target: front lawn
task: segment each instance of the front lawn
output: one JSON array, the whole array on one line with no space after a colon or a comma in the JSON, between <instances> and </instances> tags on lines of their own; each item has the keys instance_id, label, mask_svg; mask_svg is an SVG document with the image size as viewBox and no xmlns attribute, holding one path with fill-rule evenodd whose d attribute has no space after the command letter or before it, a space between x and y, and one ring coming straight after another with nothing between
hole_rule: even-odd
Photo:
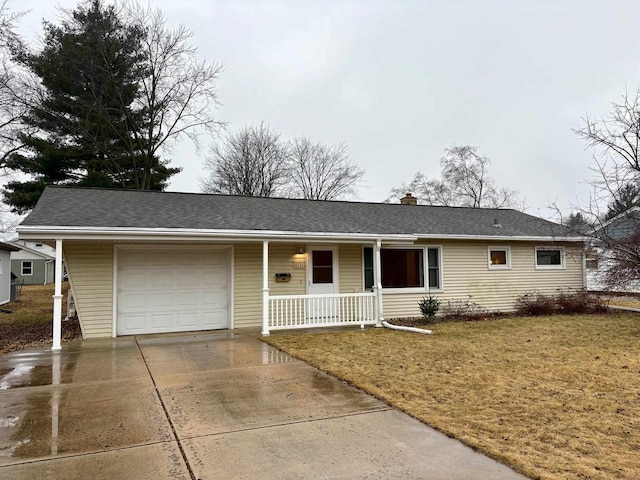
<instances>
[{"instance_id":1,"label":"front lawn","mask_svg":"<svg viewBox=\"0 0 640 480\"><path fill-rule=\"evenodd\" d=\"M293 335L272 335L267 342L384 400L394 406L533 478L550 479L637 479L640 471L640 314L621 314L513 318L476 322L440 324L433 326L434 335L430 336L381 329Z\"/></svg>"},{"instance_id":2,"label":"front lawn","mask_svg":"<svg viewBox=\"0 0 640 480\"><path fill-rule=\"evenodd\" d=\"M10 312L0 312L0 354L13 350L47 345L51 342L52 334L53 302L54 285L23 285L19 301L13 302L0 306L0 309ZM63 339L81 338L81 332L77 321L69 321L62 324ZM66 302L69 285L65 282L63 286L63 319L66 315Z\"/></svg>"}]
</instances>

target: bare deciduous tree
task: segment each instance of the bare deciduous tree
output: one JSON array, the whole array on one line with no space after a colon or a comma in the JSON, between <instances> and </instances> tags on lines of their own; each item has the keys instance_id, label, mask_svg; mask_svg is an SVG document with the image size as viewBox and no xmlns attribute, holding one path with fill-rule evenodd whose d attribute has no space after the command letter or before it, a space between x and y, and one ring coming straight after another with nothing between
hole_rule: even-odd
<instances>
[{"instance_id":1,"label":"bare deciduous tree","mask_svg":"<svg viewBox=\"0 0 640 480\"><path fill-rule=\"evenodd\" d=\"M17 23L24 13L10 11L6 1L0 1L0 177L4 182L11 178L5 167L7 159L14 153L22 149L23 144L19 137L20 133L28 132L30 128L23 123L22 118L28 109L31 97L37 92L36 84L31 83L32 80L20 65L13 61L13 56L23 48L22 41L15 31ZM6 240L15 233L15 228L22 217L12 213L9 207L2 203L0 207L0 237Z\"/></svg>"},{"instance_id":2,"label":"bare deciduous tree","mask_svg":"<svg viewBox=\"0 0 640 480\"><path fill-rule=\"evenodd\" d=\"M23 14L10 12L6 1L1 1L0 6L0 167L4 167L9 156L22 148L22 143L19 139L19 135L25 127L21 119L28 109L28 97L23 77L24 71L11 58L22 45L21 40L15 32L17 22Z\"/></svg>"},{"instance_id":3,"label":"bare deciduous tree","mask_svg":"<svg viewBox=\"0 0 640 480\"><path fill-rule=\"evenodd\" d=\"M161 10L150 6L143 7L133 0L120 3L122 18L133 28L141 29L141 54L144 71L141 75L138 96L131 109L127 99L121 97L122 111L126 114L129 127L122 135L122 142L128 150L133 172L141 172L134 175L135 188L148 189L154 184L153 173L159 164L166 166L169 161L159 160L161 152L169 152L179 140L186 137L200 148L199 138L203 134L215 135L223 123L212 114L219 103L217 91L217 81L223 65L215 62L208 63L197 58L197 48L191 45L192 32L182 24L173 30L167 27L166 18ZM119 165L113 164L113 169L116 176ZM113 82L122 82L120 78L113 77ZM172 174L180 170L172 169Z\"/></svg>"},{"instance_id":4,"label":"bare deciduous tree","mask_svg":"<svg viewBox=\"0 0 640 480\"><path fill-rule=\"evenodd\" d=\"M289 161L287 147L281 141L279 135L263 123L258 126L248 126L228 135L222 144L212 146L211 155L205 162L205 169L210 172L209 177L201 179L201 186L203 191L209 193L243 195L250 196L269 197L281 194L283 187L289 182Z\"/></svg>"},{"instance_id":5,"label":"bare deciduous tree","mask_svg":"<svg viewBox=\"0 0 640 480\"><path fill-rule=\"evenodd\" d=\"M586 116L581 127L573 131L584 140L587 147L594 150L593 157L596 165L592 169L595 175L591 182L594 188L594 198L590 199L600 204L602 200L609 202L617 200L624 191L624 187L629 184L637 185L640 180L640 89L633 95L625 94L620 103L613 103L611 113L607 116L598 119Z\"/></svg>"},{"instance_id":6,"label":"bare deciduous tree","mask_svg":"<svg viewBox=\"0 0 640 480\"><path fill-rule=\"evenodd\" d=\"M431 179L418 171L410 183L392 190L392 197L401 197L406 192L415 192L422 203L429 205L456 206L464 206L476 208L524 208L523 203L518 200L518 191L496 187L494 179L488 175L488 167L490 160L486 157L479 155L476 147L468 146L455 146L445 150L445 156L440 160L441 170L441 179Z\"/></svg>"},{"instance_id":7,"label":"bare deciduous tree","mask_svg":"<svg viewBox=\"0 0 640 480\"><path fill-rule=\"evenodd\" d=\"M290 176L292 185L294 189L293 196L309 199L322 200L332 200L355 196L358 182L362 179L364 172L357 164L349 159L346 145L340 144L329 146L314 142L307 138L296 138L289 142L290 166Z\"/></svg>"},{"instance_id":8,"label":"bare deciduous tree","mask_svg":"<svg viewBox=\"0 0 640 480\"><path fill-rule=\"evenodd\" d=\"M593 150L594 167L592 167L593 177L589 182L593 188L589 199L576 207L594 228L590 234L592 246L599 252L599 281L610 289L627 289L631 286L640 287L640 213L636 203L640 184L640 88L633 94L625 93L619 103L613 103L610 114L601 118L587 117L583 118L582 125L573 131L585 141L586 147Z\"/></svg>"}]
</instances>

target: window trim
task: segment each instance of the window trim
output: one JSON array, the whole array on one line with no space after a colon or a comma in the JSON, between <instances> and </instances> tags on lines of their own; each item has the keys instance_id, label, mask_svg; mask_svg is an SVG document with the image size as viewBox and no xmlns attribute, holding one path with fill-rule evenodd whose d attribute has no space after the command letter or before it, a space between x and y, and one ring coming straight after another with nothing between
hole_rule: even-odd
<instances>
[{"instance_id":1,"label":"window trim","mask_svg":"<svg viewBox=\"0 0 640 480\"><path fill-rule=\"evenodd\" d=\"M443 249L442 245L392 245L380 247L383 250L391 249L410 250L423 250L423 273L424 287L406 287L382 288L382 294L393 294L430 293L428 292L440 293L444 291L443 280ZM429 288L429 281L428 249L437 249L438 253L438 274L439 288ZM375 255L375 248L370 245L363 245L361 250L362 266L361 270L362 278L362 287L363 291L367 291L365 288L365 273L364 248L373 248ZM374 268L374 279L375 277L375 266Z\"/></svg>"},{"instance_id":2,"label":"window trim","mask_svg":"<svg viewBox=\"0 0 640 480\"><path fill-rule=\"evenodd\" d=\"M22 260L21 263L21 276L33 276L34 265L32 260ZM30 273L24 273L24 268L26 264L29 264L30 268Z\"/></svg>"},{"instance_id":3,"label":"window trim","mask_svg":"<svg viewBox=\"0 0 640 480\"><path fill-rule=\"evenodd\" d=\"M534 265L536 270L566 270L565 252L565 248L562 246L536 246L534 252ZM542 251L556 250L560 252L560 265L538 265L538 251Z\"/></svg>"},{"instance_id":4,"label":"window trim","mask_svg":"<svg viewBox=\"0 0 640 480\"><path fill-rule=\"evenodd\" d=\"M489 270L511 270L512 266L511 261L511 246L487 246L487 264ZM506 263L505 265L495 265L491 264L491 251L505 251Z\"/></svg>"}]
</instances>

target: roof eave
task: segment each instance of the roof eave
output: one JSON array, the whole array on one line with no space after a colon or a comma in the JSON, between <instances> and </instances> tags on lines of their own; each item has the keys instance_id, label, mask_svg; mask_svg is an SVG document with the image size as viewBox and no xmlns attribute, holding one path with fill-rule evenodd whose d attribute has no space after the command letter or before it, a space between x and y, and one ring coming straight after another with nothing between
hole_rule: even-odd
<instances>
[{"instance_id":1,"label":"roof eave","mask_svg":"<svg viewBox=\"0 0 640 480\"><path fill-rule=\"evenodd\" d=\"M500 241L551 241L584 242L588 237L519 236L461 235L433 234L429 235L407 234L377 234L291 231L204 229L116 227L45 226L20 225L17 230L21 239L30 240L53 239L70 240L209 240L234 241L258 241L267 240L290 241L314 241L371 242L378 240L389 242L410 243L423 239L477 240Z\"/></svg>"}]
</instances>

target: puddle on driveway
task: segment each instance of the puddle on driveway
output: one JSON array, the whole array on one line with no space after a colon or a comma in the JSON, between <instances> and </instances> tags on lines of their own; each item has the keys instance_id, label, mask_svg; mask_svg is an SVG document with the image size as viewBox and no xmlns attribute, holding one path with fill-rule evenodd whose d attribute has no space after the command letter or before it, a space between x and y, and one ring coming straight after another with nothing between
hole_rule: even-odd
<instances>
[{"instance_id":1,"label":"puddle on driveway","mask_svg":"<svg viewBox=\"0 0 640 480\"><path fill-rule=\"evenodd\" d=\"M129 446L172 440L171 430L154 390L148 379L128 379L121 381L97 382L80 385L59 385L16 389L0 392L0 465L15 463L29 459L37 459L65 455L108 450Z\"/></svg>"}]
</instances>

